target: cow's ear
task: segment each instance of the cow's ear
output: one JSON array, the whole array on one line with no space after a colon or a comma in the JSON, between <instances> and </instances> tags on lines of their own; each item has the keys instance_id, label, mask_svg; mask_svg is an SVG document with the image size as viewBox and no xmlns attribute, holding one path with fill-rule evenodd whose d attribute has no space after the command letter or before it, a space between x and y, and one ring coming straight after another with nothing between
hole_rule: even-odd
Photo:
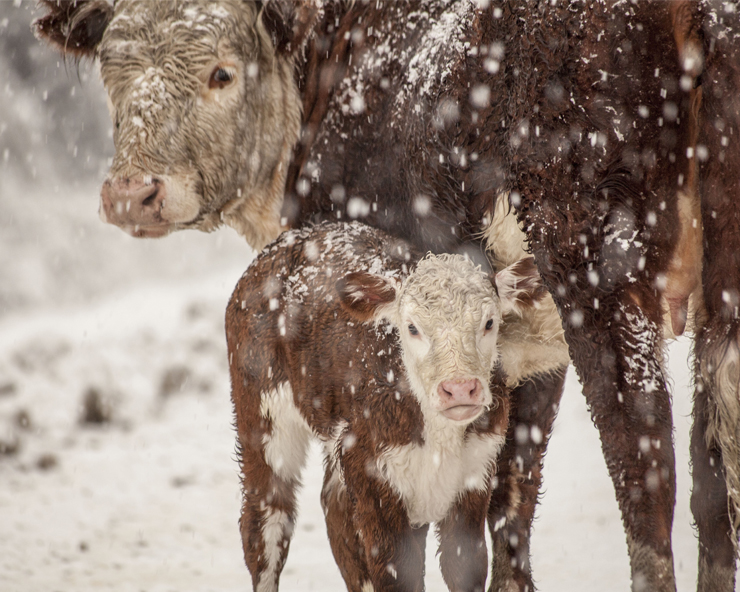
<instances>
[{"instance_id":1,"label":"cow's ear","mask_svg":"<svg viewBox=\"0 0 740 592\"><path fill-rule=\"evenodd\" d=\"M528 257L518 261L495 274L493 279L500 299L502 314L514 313L521 315L526 309L537 305L540 300L546 296L547 290L543 285L533 257Z\"/></svg>"},{"instance_id":2,"label":"cow's ear","mask_svg":"<svg viewBox=\"0 0 740 592\"><path fill-rule=\"evenodd\" d=\"M348 274L336 282L336 288L343 308L359 321L364 322L383 316L383 309L394 302L396 297L396 290L393 280L374 274L363 272L354 272Z\"/></svg>"},{"instance_id":3,"label":"cow's ear","mask_svg":"<svg viewBox=\"0 0 740 592\"><path fill-rule=\"evenodd\" d=\"M105 30L113 16L113 6L105 0L40 0L39 4L46 9L46 14L35 21L33 27L37 37L52 44L65 55L70 55L76 58L89 57L94 57L96 49L102 38Z\"/></svg>"},{"instance_id":4,"label":"cow's ear","mask_svg":"<svg viewBox=\"0 0 740 592\"><path fill-rule=\"evenodd\" d=\"M260 4L260 17L277 51L284 54L291 54L301 48L309 36L318 19L319 9L315 0L310 0L298 3L294 0L263 0Z\"/></svg>"}]
</instances>

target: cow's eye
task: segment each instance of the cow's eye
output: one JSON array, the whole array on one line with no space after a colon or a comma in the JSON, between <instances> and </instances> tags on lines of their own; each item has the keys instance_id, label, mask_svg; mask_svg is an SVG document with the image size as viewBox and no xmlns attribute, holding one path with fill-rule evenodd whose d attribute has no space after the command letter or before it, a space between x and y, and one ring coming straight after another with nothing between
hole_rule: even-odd
<instances>
[{"instance_id":1,"label":"cow's eye","mask_svg":"<svg viewBox=\"0 0 740 592\"><path fill-rule=\"evenodd\" d=\"M493 319L489 319L486 324L485 327L485 331L490 331L493 327Z\"/></svg>"},{"instance_id":2,"label":"cow's eye","mask_svg":"<svg viewBox=\"0 0 740 592\"><path fill-rule=\"evenodd\" d=\"M227 68L220 67L216 67L211 74L209 81L209 88L212 89L216 88L221 89L227 86L233 81L234 77L233 71Z\"/></svg>"},{"instance_id":3,"label":"cow's eye","mask_svg":"<svg viewBox=\"0 0 740 592\"><path fill-rule=\"evenodd\" d=\"M419 335L419 331L418 330L415 326L414 324L409 324L408 328L409 332L412 336L417 336Z\"/></svg>"}]
</instances>

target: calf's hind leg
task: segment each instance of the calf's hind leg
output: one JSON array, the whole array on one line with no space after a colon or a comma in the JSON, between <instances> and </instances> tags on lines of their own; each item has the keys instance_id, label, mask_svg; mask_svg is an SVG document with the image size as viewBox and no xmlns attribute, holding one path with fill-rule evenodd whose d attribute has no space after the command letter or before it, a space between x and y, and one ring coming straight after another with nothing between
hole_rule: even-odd
<instances>
[{"instance_id":1,"label":"calf's hind leg","mask_svg":"<svg viewBox=\"0 0 740 592\"><path fill-rule=\"evenodd\" d=\"M321 497L321 501L324 512L329 540L334 557L349 592L363 592L370 580L367 563L365 559L365 551L352 518L352 509L347 490L341 479L339 468L331 459L327 459Z\"/></svg>"},{"instance_id":2,"label":"calf's hind leg","mask_svg":"<svg viewBox=\"0 0 740 592\"><path fill-rule=\"evenodd\" d=\"M277 590L280 574L286 561L297 513L296 491L300 483L300 474L305 462L310 436L310 432L292 403L292 392L285 382L257 399L257 409L245 409L237 403L236 408L243 495L240 527L245 561L252 577L253 589L257 592L272 592ZM234 401L243 402L250 399L236 396Z\"/></svg>"}]
</instances>

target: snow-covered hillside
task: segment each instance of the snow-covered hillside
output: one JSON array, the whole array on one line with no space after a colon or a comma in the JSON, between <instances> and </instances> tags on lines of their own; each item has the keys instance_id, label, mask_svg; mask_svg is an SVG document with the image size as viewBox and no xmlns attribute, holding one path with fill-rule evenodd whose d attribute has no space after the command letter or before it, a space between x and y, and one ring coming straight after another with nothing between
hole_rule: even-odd
<instances>
[{"instance_id":1,"label":"snow-covered hillside","mask_svg":"<svg viewBox=\"0 0 740 592\"><path fill-rule=\"evenodd\" d=\"M81 64L81 83L74 65L57 65L58 60L21 31L32 16L26 7L0 1L0 321L0 592L201 591L248 590L250 578L242 561L238 531L239 489L223 330L223 312L230 293L253 254L230 229L210 235L187 231L159 241L138 241L97 220L97 191L111 148L107 129L98 119L106 108L94 68ZM629 589L629 567L619 514L599 445L575 376L571 373L545 465L545 493L535 526L533 556L535 577L544 592L581 590L622 591ZM343 586L329 550L318 500L321 477L320 457L315 449L305 475L300 518L283 579L283 590L341 591ZM693 590L696 574L696 544L689 513L688 438L691 405L686 340L670 347L679 478L674 542L679 590ZM445 589L438 573L430 566L429 591ZM436 563L431 539L427 561ZM74 88L79 101L67 100Z\"/></svg>"}]
</instances>

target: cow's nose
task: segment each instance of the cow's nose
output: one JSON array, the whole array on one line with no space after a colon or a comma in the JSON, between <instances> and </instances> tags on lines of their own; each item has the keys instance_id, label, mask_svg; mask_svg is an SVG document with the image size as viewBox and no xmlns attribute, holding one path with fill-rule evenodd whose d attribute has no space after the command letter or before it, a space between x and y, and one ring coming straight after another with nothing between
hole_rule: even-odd
<instances>
[{"instance_id":1,"label":"cow's nose","mask_svg":"<svg viewBox=\"0 0 740 592\"><path fill-rule=\"evenodd\" d=\"M166 189L163 183L156 179L146 182L142 179L132 178L121 178L106 181L101 190L101 217L107 222L117 225L139 225L144 226L162 223L161 211L165 203Z\"/></svg>"},{"instance_id":2,"label":"cow's nose","mask_svg":"<svg viewBox=\"0 0 740 592\"><path fill-rule=\"evenodd\" d=\"M482 384L477 378L472 379L458 380L449 380L441 382L438 388L438 393L444 402L448 404L468 405L471 404L480 404L480 400L482 391Z\"/></svg>"}]
</instances>

